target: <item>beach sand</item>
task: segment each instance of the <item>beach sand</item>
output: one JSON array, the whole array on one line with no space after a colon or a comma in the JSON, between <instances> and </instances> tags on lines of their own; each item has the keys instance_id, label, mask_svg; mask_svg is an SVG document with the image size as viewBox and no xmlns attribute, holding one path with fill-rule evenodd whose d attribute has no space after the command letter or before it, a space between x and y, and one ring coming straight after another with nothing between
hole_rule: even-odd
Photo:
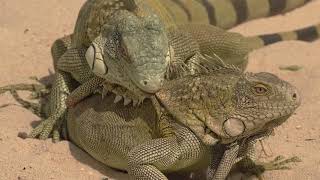
<instances>
[{"instance_id":1,"label":"beach sand","mask_svg":"<svg viewBox=\"0 0 320 180\"><path fill-rule=\"evenodd\" d=\"M265 148L270 160L279 154L287 157L298 156L302 159L302 163L296 163L291 170L276 171L268 172L263 176L267 179L280 180L284 179L305 180L316 180L320 178L320 116L320 41L309 43L294 41L279 43L250 53L250 62L247 70L255 72L265 71L274 73L298 87L302 96L302 105L288 121L276 130L275 135L265 140ZM42 77L49 74L49 70L53 71L52 60L50 53L50 47L54 40L72 32L79 9L85 0L70 0L66 1L56 0L45 1L41 0L13 0L7 1L1 0L0 5L0 86L15 83L33 82L28 77L33 76ZM34 124L40 119L36 116L17 105L13 105L0 110L0 179L6 180L79 179L100 179L105 176L114 179L128 179L127 175L111 169L98 162L68 141L64 141L54 144L51 140L41 141L34 139L22 139L17 136L19 132L30 132ZM289 30L303 27L320 22L320 0L316 0L309 4L284 15L252 21L232 29L245 35L251 35ZM0 96L0 106L8 103L17 104L8 92ZM279 66L298 65L304 67L300 70L295 72L279 70ZM261 152L257 155L265 156Z\"/></svg>"}]
</instances>

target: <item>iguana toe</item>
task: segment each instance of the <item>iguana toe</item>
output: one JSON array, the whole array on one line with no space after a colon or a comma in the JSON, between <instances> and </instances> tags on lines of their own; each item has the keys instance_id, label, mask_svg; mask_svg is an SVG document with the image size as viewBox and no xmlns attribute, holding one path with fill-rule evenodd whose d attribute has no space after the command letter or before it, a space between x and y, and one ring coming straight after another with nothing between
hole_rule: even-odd
<instances>
[{"instance_id":1,"label":"iguana toe","mask_svg":"<svg viewBox=\"0 0 320 180\"><path fill-rule=\"evenodd\" d=\"M53 135L53 141L55 142L59 141L60 137L60 134L58 130L57 129L59 128L54 128L54 127L57 122L56 118L49 117L49 118L43 121L34 129L32 131L29 135L28 137L31 138L35 138L39 137L39 139L43 140L48 139L51 134Z\"/></svg>"},{"instance_id":2,"label":"iguana toe","mask_svg":"<svg viewBox=\"0 0 320 180\"><path fill-rule=\"evenodd\" d=\"M60 130L58 128L54 128L52 135L53 142L59 142L61 140L60 137Z\"/></svg>"},{"instance_id":3,"label":"iguana toe","mask_svg":"<svg viewBox=\"0 0 320 180\"><path fill-rule=\"evenodd\" d=\"M281 156L277 156L275 159L269 162L264 162L258 163L266 170L264 171L278 170L291 169L290 165L289 167L288 165L292 163L302 162L302 161L299 157L295 156L286 159L285 157Z\"/></svg>"},{"instance_id":4,"label":"iguana toe","mask_svg":"<svg viewBox=\"0 0 320 180\"><path fill-rule=\"evenodd\" d=\"M50 135L53 130L54 122L51 118L49 118L46 124L43 128L40 134L39 135L39 139L44 140L48 138L49 138Z\"/></svg>"},{"instance_id":5,"label":"iguana toe","mask_svg":"<svg viewBox=\"0 0 320 180\"><path fill-rule=\"evenodd\" d=\"M35 138L41 133L44 126L45 126L45 122L41 122L36 128L34 128L28 136L28 138Z\"/></svg>"}]
</instances>

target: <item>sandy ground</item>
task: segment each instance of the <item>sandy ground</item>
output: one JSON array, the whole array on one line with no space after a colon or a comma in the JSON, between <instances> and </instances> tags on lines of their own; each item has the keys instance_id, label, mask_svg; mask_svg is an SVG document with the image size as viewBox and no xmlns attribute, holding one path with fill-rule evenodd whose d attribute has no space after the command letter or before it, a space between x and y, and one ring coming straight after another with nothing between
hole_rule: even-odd
<instances>
[{"instance_id":1,"label":"sandy ground","mask_svg":"<svg viewBox=\"0 0 320 180\"><path fill-rule=\"evenodd\" d=\"M320 122L318 118L320 114L320 40L313 43L295 42L282 42L256 51L250 55L249 71L265 71L272 72L289 81L299 88L303 97L303 103L294 116L286 123L276 131L276 135L266 141L266 151L273 157L280 154L289 157L297 155L304 161L295 165L292 170L270 172L265 174L266 179L292 179L299 180L303 179L312 180L320 179ZM50 52L50 47L54 40L64 35L72 32L78 11L84 0L70 0L66 1L58 0L43 1L39 0L12 0L8 1L0 0L0 86L12 83L32 82L27 77L32 76L42 77L48 75L48 70L52 68ZM31 139L24 140L16 136L20 132L30 132L32 125L40 119L28 111L18 106L10 106L0 111L0 180L17 179L25 180L38 179L100 179L105 176L114 179L128 179L127 175L115 171L104 166L70 143L66 141L54 144L50 140L42 141ZM316 0L308 5L285 15L255 21L239 26L232 30L247 35L288 30L320 22L320 0ZM302 70L295 72L278 70L281 65L298 65L303 66ZM16 103L8 93L0 96L0 106L7 103Z\"/></svg>"}]
</instances>

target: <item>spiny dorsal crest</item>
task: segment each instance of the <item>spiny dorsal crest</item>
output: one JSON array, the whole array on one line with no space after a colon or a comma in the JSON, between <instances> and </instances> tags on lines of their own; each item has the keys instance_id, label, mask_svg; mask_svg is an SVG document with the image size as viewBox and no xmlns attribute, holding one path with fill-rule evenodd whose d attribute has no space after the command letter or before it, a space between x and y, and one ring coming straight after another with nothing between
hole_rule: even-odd
<instances>
[{"instance_id":1,"label":"spiny dorsal crest","mask_svg":"<svg viewBox=\"0 0 320 180\"><path fill-rule=\"evenodd\" d=\"M227 64L216 54L214 54L214 57L210 56L206 54L201 54L198 58L198 60L194 61L191 62L193 66L197 67L196 71L194 75L205 74L216 74L214 73L223 74L227 74L231 73L240 75L244 73L237 67L233 65Z\"/></svg>"}]
</instances>

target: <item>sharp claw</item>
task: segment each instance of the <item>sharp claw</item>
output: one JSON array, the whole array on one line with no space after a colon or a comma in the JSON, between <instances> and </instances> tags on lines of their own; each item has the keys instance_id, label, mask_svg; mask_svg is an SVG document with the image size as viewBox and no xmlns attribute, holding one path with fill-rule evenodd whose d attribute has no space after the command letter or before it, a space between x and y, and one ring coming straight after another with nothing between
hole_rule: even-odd
<instances>
[{"instance_id":1,"label":"sharp claw","mask_svg":"<svg viewBox=\"0 0 320 180\"><path fill-rule=\"evenodd\" d=\"M117 103L122 100L123 97L119 95L116 95L115 100L114 98L114 103Z\"/></svg>"},{"instance_id":2,"label":"sharp claw","mask_svg":"<svg viewBox=\"0 0 320 180\"><path fill-rule=\"evenodd\" d=\"M124 106L126 106L132 102L132 100L127 98L124 98Z\"/></svg>"},{"instance_id":3,"label":"sharp claw","mask_svg":"<svg viewBox=\"0 0 320 180\"><path fill-rule=\"evenodd\" d=\"M138 105L141 105L143 103L144 99L143 97L142 99L138 100Z\"/></svg>"},{"instance_id":4,"label":"sharp claw","mask_svg":"<svg viewBox=\"0 0 320 180\"><path fill-rule=\"evenodd\" d=\"M107 95L108 91L106 88L103 88L102 91L101 95L102 93L102 98L103 100L106 95Z\"/></svg>"}]
</instances>

